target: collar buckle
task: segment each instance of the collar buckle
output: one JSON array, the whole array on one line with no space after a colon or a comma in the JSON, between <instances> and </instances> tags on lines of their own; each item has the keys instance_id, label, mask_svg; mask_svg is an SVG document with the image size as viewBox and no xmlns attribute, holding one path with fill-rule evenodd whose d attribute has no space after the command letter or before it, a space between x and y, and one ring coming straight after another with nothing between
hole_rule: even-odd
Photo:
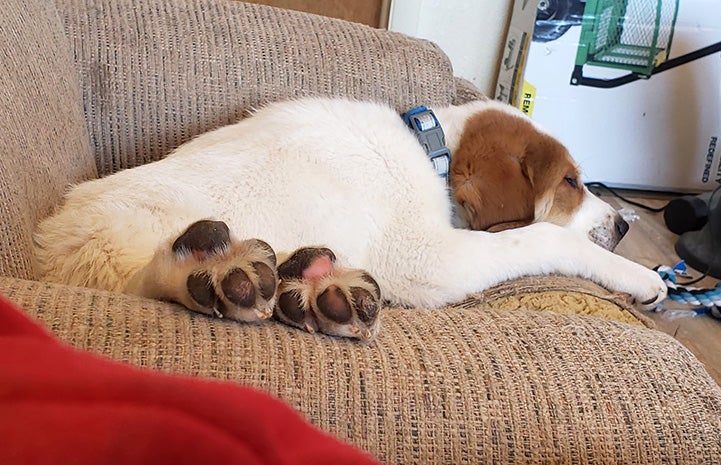
<instances>
[{"instance_id":1,"label":"collar buckle","mask_svg":"<svg viewBox=\"0 0 721 465\"><path fill-rule=\"evenodd\" d=\"M449 179L450 165L450 150L446 147L445 140L445 135L439 122L433 111L424 106L420 106L412 109L402 115L405 124L413 130L419 142L423 147L432 163L436 172L448 183Z\"/></svg>"}]
</instances>

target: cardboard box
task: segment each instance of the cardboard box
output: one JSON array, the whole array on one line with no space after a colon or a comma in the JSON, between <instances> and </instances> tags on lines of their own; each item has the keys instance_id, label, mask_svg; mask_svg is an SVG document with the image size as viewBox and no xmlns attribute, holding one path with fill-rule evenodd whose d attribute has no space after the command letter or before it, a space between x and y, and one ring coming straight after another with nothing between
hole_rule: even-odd
<instances>
[{"instance_id":1,"label":"cardboard box","mask_svg":"<svg viewBox=\"0 0 721 465\"><path fill-rule=\"evenodd\" d=\"M508 32L504 44L502 56L495 92L495 99L517 106L521 104L521 91L524 83L523 76L534 28L538 3L538 0L514 0Z\"/></svg>"},{"instance_id":2,"label":"cardboard box","mask_svg":"<svg viewBox=\"0 0 721 465\"><path fill-rule=\"evenodd\" d=\"M601 181L613 186L677 192L695 192L713 189L721 183L721 20L721 2L714 0L562 0L555 2L541 0L526 64L521 97L514 102L566 144L585 174L585 181ZM556 9L552 12L542 10L550 5Z\"/></svg>"}]
</instances>

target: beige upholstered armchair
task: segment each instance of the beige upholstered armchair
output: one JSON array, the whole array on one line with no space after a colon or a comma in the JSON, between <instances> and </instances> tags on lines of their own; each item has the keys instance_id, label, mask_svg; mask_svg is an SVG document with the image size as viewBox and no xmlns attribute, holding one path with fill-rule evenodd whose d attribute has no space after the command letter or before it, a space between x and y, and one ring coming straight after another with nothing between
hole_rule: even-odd
<instances>
[{"instance_id":1,"label":"beige upholstered armchair","mask_svg":"<svg viewBox=\"0 0 721 465\"><path fill-rule=\"evenodd\" d=\"M304 95L337 95L388 102L401 111L418 104L441 105L481 96L469 84L454 78L448 59L431 43L332 19L223 0L4 0L0 15L0 290L60 338L77 347L151 369L231 380L256 387L283 399L319 427L390 463L717 463L721 461L721 390L691 353L667 335L644 327L598 318L541 310L532 303L501 305L498 299L547 293L545 309L566 310L574 306L609 306L627 314L622 298L580 280L551 278L516 281L443 310L387 308L382 312L383 330L372 345L304 333L279 324L245 325L191 313L175 305L101 291L42 283L33 262L32 228L58 204L68 185L158 159L196 134L243 117L246 111L270 101Z\"/></svg>"}]
</instances>

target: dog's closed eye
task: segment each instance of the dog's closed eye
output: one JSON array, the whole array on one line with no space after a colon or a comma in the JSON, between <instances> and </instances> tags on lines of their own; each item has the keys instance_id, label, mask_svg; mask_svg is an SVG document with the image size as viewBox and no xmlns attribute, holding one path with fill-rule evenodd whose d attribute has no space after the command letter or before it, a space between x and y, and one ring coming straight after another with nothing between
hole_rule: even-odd
<instances>
[{"instance_id":1,"label":"dog's closed eye","mask_svg":"<svg viewBox=\"0 0 721 465\"><path fill-rule=\"evenodd\" d=\"M574 189L577 189L578 187L578 182L576 178L575 177L567 176L563 179Z\"/></svg>"}]
</instances>

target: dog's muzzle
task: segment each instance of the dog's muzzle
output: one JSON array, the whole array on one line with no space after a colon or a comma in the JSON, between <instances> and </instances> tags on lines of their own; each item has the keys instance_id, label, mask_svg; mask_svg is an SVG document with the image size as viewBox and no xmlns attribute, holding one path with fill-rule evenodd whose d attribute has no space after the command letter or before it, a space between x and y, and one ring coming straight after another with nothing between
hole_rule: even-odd
<instances>
[{"instance_id":1,"label":"dog's muzzle","mask_svg":"<svg viewBox=\"0 0 721 465\"><path fill-rule=\"evenodd\" d=\"M615 215L617 216L606 224L593 228L589 233L589 239L598 245L612 252L624 236L625 236L629 229L629 224L619 215Z\"/></svg>"}]
</instances>

